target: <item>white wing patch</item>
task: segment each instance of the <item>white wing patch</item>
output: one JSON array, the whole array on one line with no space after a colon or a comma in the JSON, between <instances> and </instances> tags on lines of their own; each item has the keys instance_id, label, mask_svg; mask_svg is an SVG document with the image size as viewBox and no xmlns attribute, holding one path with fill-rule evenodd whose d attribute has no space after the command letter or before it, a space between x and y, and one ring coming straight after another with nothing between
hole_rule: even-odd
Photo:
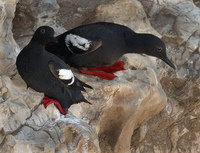
<instances>
[{"instance_id":1,"label":"white wing patch","mask_svg":"<svg viewBox=\"0 0 200 153\"><path fill-rule=\"evenodd\" d=\"M71 70L63 69L59 69L58 71L59 73L58 74L60 79L65 80L73 80L67 85L72 85L73 84L75 79L73 74Z\"/></svg>"},{"instance_id":2,"label":"white wing patch","mask_svg":"<svg viewBox=\"0 0 200 153\"><path fill-rule=\"evenodd\" d=\"M89 49L92 42L84 38L77 35L71 34L67 34L69 35L66 35L65 41L66 45L71 52L73 53L73 51L71 50L69 45L72 44L73 46L78 48L84 51L87 51Z\"/></svg>"}]
</instances>

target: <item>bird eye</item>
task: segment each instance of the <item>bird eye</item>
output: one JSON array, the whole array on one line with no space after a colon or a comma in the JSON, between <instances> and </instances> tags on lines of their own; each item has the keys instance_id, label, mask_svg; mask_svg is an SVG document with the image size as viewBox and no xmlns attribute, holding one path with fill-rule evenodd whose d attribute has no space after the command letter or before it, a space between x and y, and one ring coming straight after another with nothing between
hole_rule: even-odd
<instances>
[{"instance_id":1,"label":"bird eye","mask_svg":"<svg viewBox=\"0 0 200 153\"><path fill-rule=\"evenodd\" d=\"M163 50L161 49L163 48L159 47L156 49L160 52Z\"/></svg>"},{"instance_id":2,"label":"bird eye","mask_svg":"<svg viewBox=\"0 0 200 153\"><path fill-rule=\"evenodd\" d=\"M45 29L41 29L41 33L44 34L45 34Z\"/></svg>"}]
</instances>

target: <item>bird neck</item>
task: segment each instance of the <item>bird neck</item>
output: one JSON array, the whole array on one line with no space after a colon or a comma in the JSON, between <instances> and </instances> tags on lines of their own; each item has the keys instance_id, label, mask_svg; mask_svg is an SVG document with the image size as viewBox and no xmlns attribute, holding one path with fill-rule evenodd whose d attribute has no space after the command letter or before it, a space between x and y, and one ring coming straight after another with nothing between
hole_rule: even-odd
<instances>
[{"instance_id":1,"label":"bird neck","mask_svg":"<svg viewBox=\"0 0 200 153\"><path fill-rule=\"evenodd\" d=\"M129 48L127 51L127 53L134 53L141 54L145 53L146 55L146 47L145 43L146 45L145 39L145 35L148 35L146 34L141 34L135 33L133 34L129 33L131 34L127 37L128 39L127 41Z\"/></svg>"},{"instance_id":2,"label":"bird neck","mask_svg":"<svg viewBox=\"0 0 200 153\"><path fill-rule=\"evenodd\" d=\"M28 46L32 48L34 45L34 51L36 54L40 54L44 52L45 50L45 46L43 44L33 41L31 41Z\"/></svg>"}]
</instances>

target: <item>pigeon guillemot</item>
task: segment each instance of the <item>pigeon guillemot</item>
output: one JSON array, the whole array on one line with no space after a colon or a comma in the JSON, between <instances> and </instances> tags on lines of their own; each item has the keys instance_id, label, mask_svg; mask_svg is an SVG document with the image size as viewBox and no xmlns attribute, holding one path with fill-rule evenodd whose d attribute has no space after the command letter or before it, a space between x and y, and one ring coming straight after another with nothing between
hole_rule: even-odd
<instances>
[{"instance_id":1,"label":"pigeon guillemot","mask_svg":"<svg viewBox=\"0 0 200 153\"><path fill-rule=\"evenodd\" d=\"M176 68L168 58L166 54L166 48L164 42L159 38L151 34L140 33L136 33L128 27L121 25L112 23L104 22L99 22L91 24L85 25L74 28L56 37L59 43L50 43L46 45L46 50L58 56L71 66L76 68L82 73L95 75L105 79L114 79L115 77L113 73L120 70L123 70L124 62L118 61L121 56L127 53L133 53L144 54L156 57L162 60L174 69ZM88 71L81 69L85 66L89 70L101 70L105 72L98 72ZM76 56L81 53L83 55Z\"/></svg>"},{"instance_id":2,"label":"pigeon guillemot","mask_svg":"<svg viewBox=\"0 0 200 153\"><path fill-rule=\"evenodd\" d=\"M72 72L63 60L62 60L53 54L46 51L45 48L45 44L52 41L57 40L53 37L54 35L54 30L50 27L46 26L42 26L37 29L28 45L24 47L22 51L18 55L16 63L19 74L26 83L28 88L30 87L39 92L43 92L45 94L45 98L43 99L43 103L45 107L51 103L55 104L62 114L66 114L66 112L71 105L75 103L84 102L89 103L82 95L81 91L85 91L84 87L91 88L91 87L78 79L74 76Z\"/></svg>"}]
</instances>

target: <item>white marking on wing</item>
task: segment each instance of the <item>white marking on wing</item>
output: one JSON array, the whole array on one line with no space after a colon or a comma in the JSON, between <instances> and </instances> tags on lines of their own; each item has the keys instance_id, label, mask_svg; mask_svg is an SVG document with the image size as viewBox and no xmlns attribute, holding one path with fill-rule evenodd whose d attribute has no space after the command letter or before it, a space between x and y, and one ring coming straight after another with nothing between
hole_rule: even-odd
<instances>
[{"instance_id":1,"label":"white marking on wing","mask_svg":"<svg viewBox=\"0 0 200 153\"><path fill-rule=\"evenodd\" d=\"M60 79L65 80L73 80L67 85L69 85L73 84L75 79L73 74L71 70L63 69L59 69L58 71L59 73L58 74Z\"/></svg>"},{"instance_id":2,"label":"white marking on wing","mask_svg":"<svg viewBox=\"0 0 200 153\"><path fill-rule=\"evenodd\" d=\"M84 51L87 51L89 48L91 44L91 41L88 40L84 38L77 35L71 34L67 34L69 35L66 35L65 41L66 45L71 52L74 52L70 49L69 45L72 44L73 46L78 48Z\"/></svg>"}]
</instances>

